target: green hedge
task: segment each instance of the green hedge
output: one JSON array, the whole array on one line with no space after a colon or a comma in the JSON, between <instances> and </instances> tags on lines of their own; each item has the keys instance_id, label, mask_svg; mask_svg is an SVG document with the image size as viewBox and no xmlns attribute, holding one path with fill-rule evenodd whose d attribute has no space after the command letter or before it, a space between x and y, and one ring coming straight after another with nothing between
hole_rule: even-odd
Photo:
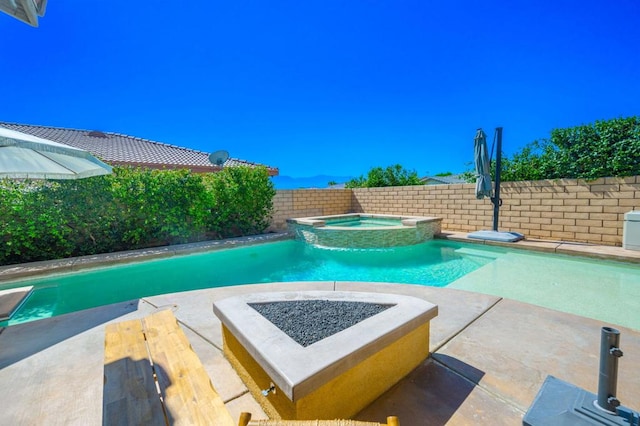
<instances>
[{"instance_id":1,"label":"green hedge","mask_svg":"<svg viewBox=\"0 0 640 426\"><path fill-rule=\"evenodd\" d=\"M399 186L422 185L423 183L418 176L416 171L412 170L408 170L399 164L394 164L385 168L379 167L374 167L369 170L366 177L362 175L345 183L345 188L361 188L382 187Z\"/></svg>"},{"instance_id":2,"label":"green hedge","mask_svg":"<svg viewBox=\"0 0 640 426\"><path fill-rule=\"evenodd\" d=\"M212 174L193 174L186 170L166 171L125 168L115 168L111 175L71 181L15 181L6 179L0 182L0 265L110 252L163 245L257 234L263 232L269 224L275 190L265 168L231 167Z\"/></svg>"},{"instance_id":3,"label":"green hedge","mask_svg":"<svg viewBox=\"0 0 640 426\"><path fill-rule=\"evenodd\" d=\"M603 177L616 177L635 176L640 174L640 116L595 121L591 124L552 130L550 138L532 142L509 158L503 159L502 166L502 181L510 181L573 178L591 180Z\"/></svg>"}]
</instances>

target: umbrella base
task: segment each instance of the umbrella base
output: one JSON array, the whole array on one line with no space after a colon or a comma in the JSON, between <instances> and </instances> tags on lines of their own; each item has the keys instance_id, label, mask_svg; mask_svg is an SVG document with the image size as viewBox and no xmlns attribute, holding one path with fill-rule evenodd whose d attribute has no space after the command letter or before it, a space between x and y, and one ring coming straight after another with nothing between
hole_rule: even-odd
<instances>
[{"instance_id":1,"label":"umbrella base","mask_svg":"<svg viewBox=\"0 0 640 426\"><path fill-rule=\"evenodd\" d=\"M524 239L524 235L516 232L506 232L487 230L473 232L468 234L468 238L487 240L493 241L508 242L515 242Z\"/></svg>"}]
</instances>

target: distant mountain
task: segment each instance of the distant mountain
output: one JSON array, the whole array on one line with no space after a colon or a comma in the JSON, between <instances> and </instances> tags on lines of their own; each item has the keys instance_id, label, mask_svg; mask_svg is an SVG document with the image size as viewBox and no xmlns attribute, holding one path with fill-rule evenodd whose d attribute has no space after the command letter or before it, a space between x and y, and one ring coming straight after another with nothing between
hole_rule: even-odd
<instances>
[{"instance_id":1,"label":"distant mountain","mask_svg":"<svg viewBox=\"0 0 640 426\"><path fill-rule=\"evenodd\" d=\"M323 189L329 187L329 182L335 182L339 184L342 184L354 178L350 176L342 176L316 175L318 176L306 177L298 177L296 178L288 176L275 176L271 178L276 189L290 189L313 188Z\"/></svg>"}]
</instances>

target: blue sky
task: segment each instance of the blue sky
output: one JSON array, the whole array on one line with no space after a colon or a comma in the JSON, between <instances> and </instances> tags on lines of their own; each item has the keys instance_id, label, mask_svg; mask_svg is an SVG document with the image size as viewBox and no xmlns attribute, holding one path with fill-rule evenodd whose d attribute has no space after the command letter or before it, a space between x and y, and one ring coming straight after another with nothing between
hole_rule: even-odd
<instances>
[{"instance_id":1,"label":"blue sky","mask_svg":"<svg viewBox=\"0 0 640 426\"><path fill-rule=\"evenodd\" d=\"M509 155L534 139L546 138L552 128L569 127L600 120L640 114L640 4L637 0L525 1L407 1L403 0L245 1L135 2L119 0L70 1L50 0L38 29L0 13L0 33L4 36L0 59L0 79L3 83L0 121L116 132L211 152L224 148L234 157L279 167L281 175L300 177L317 175L360 176L372 167L399 164L422 175L470 170L476 129L483 126L491 141L494 127L504 127L504 152Z\"/></svg>"}]
</instances>

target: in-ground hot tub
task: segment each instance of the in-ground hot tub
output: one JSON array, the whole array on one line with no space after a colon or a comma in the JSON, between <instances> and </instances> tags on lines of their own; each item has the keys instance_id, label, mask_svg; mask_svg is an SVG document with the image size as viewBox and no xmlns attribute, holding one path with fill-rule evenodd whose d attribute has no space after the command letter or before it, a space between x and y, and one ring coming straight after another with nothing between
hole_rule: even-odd
<instances>
[{"instance_id":1,"label":"in-ground hot tub","mask_svg":"<svg viewBox=\"0 0 640 426\"><path fill-rule=\"evenodd\" d=\"M429 321L437 315L437 306L419 298L394 294L331 291L303 291L295 292L259 293L228 298L214 303L213 311L221 320L225 355L270 418L297 419L320 419L351 418L414 369L429 356ZM341 328L325 325L346 322ZM354 310L364 314L354 319ZM292 332L287 323L294 324Z\"/></svg>"},{"instance_id":2,"label":"in-ground hot tub","mask_svg":"<svg viewBox=\"0 0 640 426\"><path fill-rule=\"evenodd\" d=\"M348 248L392 247L417 244L433 238L441 229L441 218L416 216L388 215L356 213L352 214L287 219L289 229L297 238L318 246Z\"/></svg>"}]
</instances>

